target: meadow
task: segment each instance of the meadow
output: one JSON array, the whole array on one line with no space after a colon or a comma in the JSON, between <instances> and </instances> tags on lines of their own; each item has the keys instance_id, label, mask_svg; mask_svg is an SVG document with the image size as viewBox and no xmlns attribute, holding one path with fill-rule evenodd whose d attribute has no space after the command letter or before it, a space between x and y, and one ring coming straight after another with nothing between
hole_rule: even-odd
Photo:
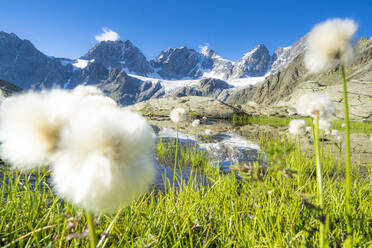
<instances>
[{"instance_id":1,"label":"meadow","mask_svg":"<svg viewBox=\"0 0 372 248\"><path fill-rule=\"evenodd\" d=\"M173 181L165 178L164 186L161 190L155 189L133 201L128 207L123 208L115 215L102 214L94 217L100 247L316 247L318 243L318 234L319 222L325 223L328 243L330 247L342 247L347 237L345 217L345 172L341 158L333 154L322 153L321 160L323 168L324 197L325 207L323 213L316 202L317 186L315 159L313 153L302 149L295 140L284 137L271 137L271 139L263 138L257 140L262 148L262 154L265 158L265 163L255 163L251 165L234 165L229 172L222 172L218 166L212 164L207 155L193 146L179 146L179 165L192 167L190 180L177 182L180 187L173 187ZM0 247L85 247L89 245L86 217L83 210L69 204L56 196L48 182L50 174L49 169L38 169L26 174L2 164L1 171ZM354 247L372 247L372 201L371 182L372 170L371 163L366 169L357 163L352 163L352 220ZM175 147L158 141L156 151L156 161L172 161Z\"/></svg>"}]
</instances>

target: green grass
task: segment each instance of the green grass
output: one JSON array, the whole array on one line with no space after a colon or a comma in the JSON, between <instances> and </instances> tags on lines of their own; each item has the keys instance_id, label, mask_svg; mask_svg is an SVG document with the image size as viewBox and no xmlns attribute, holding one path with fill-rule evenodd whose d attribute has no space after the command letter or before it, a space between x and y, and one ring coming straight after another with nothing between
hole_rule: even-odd
<instances>
[{"instance_id":1,"label":"green grass","mask_svg":"<svg viewBox=\"0 0 372 248\"><path fill-rule=\"evenodd\" d=\"M259 116L237 115L232 116L232 122L236 125L258 124L261 125L268 125L276 127L284 127L288 126L290 121L296 119L305 119L307 127L312 125L312 118L305 118L283 117L263 116ZM372 133L372 121L360 122L362 121L350 121L351 128L350 126L352 132L361 133L368 133L368 134ZM344 130L342 126L343 120L333 120L333 129Z\"/></svg>"},{"instance_id":2,"label":"green grass","mask_svg":"<svg viewBox=\"0 0 372 248\"><path fill-rule=\"evenodd\" d=\"M273 138L269 140L261 140L271 165L265 169L240 165L234 167L244 180L238 180L234 173L223 174L205 158L202 165L198 159L184 159L179 156L183 163L190 163L200 170L201 165L206 177L205 183L196 183L196 179L184 184L176 193L169 186L159 193L154 191L139 198L129 206L121 210L109 234L104 233L114 218L114 214L96 216L98 239L106 237L106 247L300 247L317 247L319 221L322 217L316 203L316 169L314 157L311 153L301 150L298 143L287 139ZM87 223L82 210L62 201L55 196L46 181L50 173L48 170L38 170L25 174L1 164L0 185L0 246L21 247L87 247L89 243L86 233ZM329 225L327 236L331 247L341 247L346 238L346 227L344 203L344 171L338 167L338 156L331 154L322 158L325 207L325 211ZM353 182L352 187L352 213L355 247L372 247L372 202L371 165L367 168L368 173L360 173L361 167L355 162L352 167ZM174 145L166 146L160 141L157 148L158 159L165 159L175 150ZM190 147L185 147L184 152L189 157L200 156ZM35 177L35 185L31 187L31 177ZM6 194L8 201L3 201Z\"/></svg>"}]
</instances>

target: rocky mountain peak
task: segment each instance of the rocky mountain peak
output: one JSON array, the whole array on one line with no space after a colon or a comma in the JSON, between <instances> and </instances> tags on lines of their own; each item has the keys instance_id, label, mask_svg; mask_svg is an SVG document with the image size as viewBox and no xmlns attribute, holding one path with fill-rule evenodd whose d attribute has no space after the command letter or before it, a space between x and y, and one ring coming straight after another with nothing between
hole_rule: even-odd
<instances>
[{"instance_id":1,"label":"rocky mountain peak","mask_svg":"<svg viewBox=\"0 0 372 248\"><path fill-rule=\"evenodd\" d=\"M135 47L131 41L127 40L124 42L120 40L115 41L101 41L88 51L88 53L81 57L81 59L88 60L94 60L94 61L102 64L108 68L114 68L127 69L128 71L138 75L146 76L153 71L149 63L146 58L140 50L136 47Z\"/></svg>"},{"instance_id":2,"label":"rocky mountain peak","mask_svg":"<svg viewBox=\"0 0 372 248\"><path fill-rule=\"evenodd\" d=\"M167 79L180 79L185 77L196 78L202 75L199 64L202 58L201 54L193 49L190 49L185 46L178 48L170 48L165 51L163 51L155 58L151 62L152 65L161 77Z\"/></svg>"},{"instance_id":3,"label":"rocky mountain peak","mask_svg":"<svg viewBox=\"0 0 372 248\"><path fill-rule=\"evenodd\" d=\"M232 76L234 78L238 78L258 76L263 76L268 71L270 62L270 55L268 50L266 46L262 44L260 44L246 53L243 57L236 62L233 69Z\"/></svg>"}]
</instances>

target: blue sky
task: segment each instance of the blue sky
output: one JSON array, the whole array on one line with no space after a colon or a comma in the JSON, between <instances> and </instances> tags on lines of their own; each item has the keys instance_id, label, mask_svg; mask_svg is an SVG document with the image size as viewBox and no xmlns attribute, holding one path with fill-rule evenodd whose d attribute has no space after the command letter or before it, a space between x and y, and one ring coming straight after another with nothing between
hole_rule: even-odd
<instances>
[{"instance_id":1,"label":"blue sky","mask_svg":"<svg viewBox=\"0 0 372 248\"><path fill-rule=\"evenodd\" d=\"M171 47L179 47L184 45L194 48L207 44L224 58L236 60L249 50L260 43L265 44L272 53L277 47L290 45L310 30L317 23L333 17L343 17L353 18L360 26L356 37L367 36L372 36L372 0L336 1L317 0L309 1L266 1L246 0L206 1L150 0L146 1L136 0L75 1L69 0L2 0L0 6L0 30L17 34L20 38L29 40L40 50L50 56L73 58L80 57L97 42L93 36L99 34L104 26L117 32L123 40L129 39L150 59L159 54L161 50Z\"/></svg>"}]
</instances>

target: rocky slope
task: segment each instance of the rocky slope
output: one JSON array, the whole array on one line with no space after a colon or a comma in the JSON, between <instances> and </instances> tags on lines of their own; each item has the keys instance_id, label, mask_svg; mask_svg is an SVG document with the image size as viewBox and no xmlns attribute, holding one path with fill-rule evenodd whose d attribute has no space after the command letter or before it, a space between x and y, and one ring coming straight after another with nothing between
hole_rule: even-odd
<instances>
[{"instance_id":1,"label":"rocky slope","mask_svg":"<svg viewBox=\"0 0 372 248\"><path fill-rule=\"evenodd\" d=\"M21 88L13 84L3 80L0 80L0 96L4 97L21 92L22 90Z\"/></svg>"},{"instance_id":2,"label":"rocky slope","mask_svg":"<svg viewBox=\"0 0 372 248\"><path fill-rule=\"evenodd\" d=\"M231 77L234 78L239 78L259 76L265 75L269 68L270 58L271 58L268 50L265 45L261 44L256 47L248 52L239 60L234 64L234 66Z\"/></svg>"},{"instance_id":3,"label":"rocky slope","mask_svg":"<svg viewBox=\"0 0 372 248\"><path fill-rule=\"evenodd\" d=\"M151 98L156 98L160 97L164 95L164 90L159 83L154 83L146 81L144 82L138 79L128 76L124 71L117 69L112 69L109 73L108 77L96 85L100 88L108 95L114 99L120 104L124 105L124 106L147 100Z\"/></svg>"},{"instance_id":4,"label":"rocky slope","mask_svg":"<svg viewBox=\"0 0 372 248\"><path fill-rule=\"evenodd\" d=\"M239 90L232 94L228 100L229 104L234 104L241 105L243 109L247 109L254 104L258 104L263 108L276 109L273 113L278 112L276 108L294 109L299 96L305 93L312 92L324 92L330 95L336 107L336 117L343 118L343 105L342 88L339 70L338 68L333 68L326 72L314 75L309 74L303 64L303 53L301 53L283 69L277 73L268 77L262 82L255 85L255 86ZM348 88L350 101L351 115L351 119L372 119L372 39L363 38L357 42L356 55L353 63L345 68L348 82Z\"/></svg>"},{"instance_id":5,"label":"rocky slope","mask_svg":"<svg viewBox=\"0 0 372 248\"><path fill-rule=\"evenodd\" d=\"M59 85L67 80L73 69L72 65L64 66L58 61L45 55L35 48L31 42L27 40L21 40L19 37L12 33L9 34L4 32L0 32L0 79L15 83L18 86L27 89L37 87L51 87L54 85Z\"/></svg>"},{"instance_id":6,"label":"rocky slope","mask_svg":"<svg viewBox=\"0 0 372 248\"><path fill-rule=\"evenodd\" d=\"M124 42L120 40L115 41L102 41L97 44L92 48L83 56L80 59L91 61L98 63L100 63L107 68L127 69L128 71L138 75L146 76L154 71L153 70L143 53L128 40Z\"/></svg>"}]
</instances>

